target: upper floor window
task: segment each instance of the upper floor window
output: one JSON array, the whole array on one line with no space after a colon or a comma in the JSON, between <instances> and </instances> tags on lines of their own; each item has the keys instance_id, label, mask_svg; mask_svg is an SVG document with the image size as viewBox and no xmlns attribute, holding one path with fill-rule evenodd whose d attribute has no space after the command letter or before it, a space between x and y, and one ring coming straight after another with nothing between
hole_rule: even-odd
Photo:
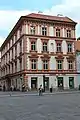
<instances>
[{"instance_id":1,"label":"upper floor window","mask_svg":"<svg viewBox=\"0 0 80 120\"><path fill-rule=\"evenodd\" d=\"M57 66L58 70L62 70L62 60L58 60L57 62Z\"/></svg>"},{"instance_id":2,"label":"upper floor window","mask_svg":"<svg viewBox=\"0 0 80 120\"><path fill-rule=\"evenodd\" d=\"M31 43L31 50L34 51L36 50L36 43L37 42L33 41Z\"/></svg>"},{"instance_id":3,"label":"upper floor window","mask_svg":"<svg viewBox=\"0 0 80 120\"><path fill-rule=\"evenodd\" d=\"M47 50L47 42L43 42L43 51L46 52Z\"/></svg>"},{"instance_id":4,"label":"upper floor window","mask_svg":"<svg viewBox=\"0 0 80 120\"><path fill-rule=\"evenodd\" d=\"M17 56L17 44L15 47L15 56Z\"/></svg>"},{"instance_id":5,"label":"upper floor window","mask_svg":"<svg viewBox=\"0 0 80 120\"><path fill-rule=\"evenodd\" d=\"M32 70L36 70L36 66L37 62L36 60L31 60L31 68Z\"/></svg>"},{"instance_id":6,"label":"upper floor window","mask_svg":"<svg viewBox=\"0 0 80 120\"><path fill-rule=\"evenodd\" d=\"M17 39L17 32L15 35L15 42Z\"/></svg>"},{"instance_id":7,"label":"upper floor window","mask_svg":"<svg viewBox=\"0 0 80 120\"><path fill-rule=\"evenodd\" d=\"M43 60L43 69L46 70L48 69L48 60Z\"/></svg>"},{"instance_id":8,"label":"upper floor window","mask_svg":"<svg viewBox=\"0 0 80 120\"><path fill-rule=\"evenodd\" d=\"M71 59L69 62L68 60L68 67L69 71L71 69L73 69L73 63Z\"/></svg>"},{"instance_id":9,"label":"upper floor window","mask_svg":"<svg viewBox=\"0 0 80 120\"><path fill-rule=\"evenodd\" d=\"M60 29L56 29L56 37L60 37Z\"/></svg>"},{"instance_id":10,"label":"upper floor window","mask_svg":"<svg viewBox=\"0 0 80 120\"><path fill-rule=\"evenodd\" d=\"M34 35L35 33L35 26L30 26L30 33Z\"/></svg>"},{"instance_id":11,"label":"upper floor window","mask_svg":"<svg viewBox=\"0 0 80 120\"><path fill-rule=\"evenodd\" d=\"M43 26L45 27L42 27L42 35L46 36L47 34L47 27Z\"/></svg>"},{"instance_id":12,"label":"upper floor window","mask_svg":"<svg viewBox=\"0 0 80 120\"><path fill-rule=\"evenodd\" d=\"M68 43L68 52L72 52L72 44L70 43Z\"/></svg>"},{"instance_id":13,"label":"upper floor window","mask_svg":"<svg viewBox=\"0 0 80 120\"><path fill-rule=\"evenodd\" d=\"M14 43L14 39L12 37L12 46Z\"/></svg>"},{"instance_id":14,"label":"upper floor window","mask_svg":"<svg viewBox=\"0 0 80 120\"><path fill-rule=\"evenodd\" d=\"M67 37L70 38L71 38L71 30L67 30Z\"/></svg>"},{"instance_id":15,"label":"upper floor window","mask_svg":"<svg viewBox=\"0 0 80 120\"><path fill-rule=\"evenodd\" d=\"M22 52L22 41L20 41L20 52Z\"/></svg>"},{"instance_id":16,"label":"upper floor window","mask_svg":"<svg viewBox=\"0 0 80 120\"><path fill-rule=\"evenodd\" d=\"M57 52L61 52L61 43L57 43Z\"/></svg>"}]
</instances>

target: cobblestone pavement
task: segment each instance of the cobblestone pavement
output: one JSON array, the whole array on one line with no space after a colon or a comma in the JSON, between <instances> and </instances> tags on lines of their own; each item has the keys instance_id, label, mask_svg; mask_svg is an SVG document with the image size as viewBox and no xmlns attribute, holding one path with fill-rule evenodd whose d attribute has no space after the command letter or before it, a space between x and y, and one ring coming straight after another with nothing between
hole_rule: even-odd
<instances>
[{"instance_id":1,"label":"cobblestone pavement","mask_svg":"<svg viewBox=\"0 0 80 120\"><path fill-rule=\"evenodd\" d=\"M4 97L0 98L0 120L80 120L80 94L78 93L75 94L64 94L52 95L36 96L30 96L14 97L9 97L11 96L7 97L3 98Z\"/></svg>"}]
</instances>

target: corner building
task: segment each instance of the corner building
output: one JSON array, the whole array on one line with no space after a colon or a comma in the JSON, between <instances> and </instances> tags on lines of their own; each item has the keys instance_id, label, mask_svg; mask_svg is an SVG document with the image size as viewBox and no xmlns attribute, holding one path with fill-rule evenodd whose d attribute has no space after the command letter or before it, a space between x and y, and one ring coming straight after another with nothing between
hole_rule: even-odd
<instances>
[{"instance_id":1,"label":"corner building","mask_svg":"<svg viewBox=\"0 0 80 120\"><path fill-rule=\"evenodd\" d=\"M10 89L11 84L12 85L21 90L22 83L23 84L25 84L26 88L28 88L32 90L38 89L40 85L47 90L52 86L54 87L52 88L72 89L77 88L77 82L76 77L77 73L76 66L75 43L76 40L75 35L75 30L76 22L67 17L56 16L52 16L32 13L26 16L21 16L20 18L8 36L4 42L1 47L1 83L2 85L6 84L6 89Z\"/></svg>"}]
</instances>

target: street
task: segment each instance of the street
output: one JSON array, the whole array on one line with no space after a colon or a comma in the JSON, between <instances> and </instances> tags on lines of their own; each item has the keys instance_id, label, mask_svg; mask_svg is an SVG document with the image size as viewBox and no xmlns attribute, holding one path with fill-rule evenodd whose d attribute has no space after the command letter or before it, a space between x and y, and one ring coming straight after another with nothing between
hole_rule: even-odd
<instances>
[{"instance_id":1,"label":"street","mask_svg":"<svg viewBox=\"0 0 80 120\"><path fill-rule=\"evenodd\" d=\"M37 96L39 95L35 96L36 95L32 96L24 96L18 97L20 96L15 97L13 96L9 96L1 97L0 100L0 120L80 120L80 94L78 93L74 94L63 94L49 95Z\"/></svg>"}]
</instances>

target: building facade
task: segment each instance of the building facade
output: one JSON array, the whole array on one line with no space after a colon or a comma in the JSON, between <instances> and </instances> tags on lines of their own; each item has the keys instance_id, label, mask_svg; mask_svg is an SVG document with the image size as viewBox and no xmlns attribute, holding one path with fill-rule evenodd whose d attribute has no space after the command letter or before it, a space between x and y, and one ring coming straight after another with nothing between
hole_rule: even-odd
<instances>
[{"instance_id":1,"label":"building facade","mask_svg":"<svg viewBox=\"0 0 80 120\"><path fill-rule=\"evenodd\" d=\"M1 47L1 84L6 86L6 89L9 89L11 85L15 86L16 88L21 90L22 86L22 84L24 84L26 88L33 89L38 89L41 84L43 88L47 90L48 89L52 86L55 88L60 88L64 89L77 88L77 82L76 77L77 73L76 66L75 42L76 38L75 37L75 32L76 22L67 17L51 16L41 14L37 14L33 13L26 16L22 16L18 21L4 42Z\"/></svg>"},{"instance_id":2,"label":"building facade","mask_svg":"<svg viewBox=\"0 0 80 120\"><path fill-rule=\"evenodd\" d=\"M78 41L75 41L76 54L76 61L77 71L77 75L78 87L80 84L80 39L76 40Z\"/></svg>"}]
</instances>

